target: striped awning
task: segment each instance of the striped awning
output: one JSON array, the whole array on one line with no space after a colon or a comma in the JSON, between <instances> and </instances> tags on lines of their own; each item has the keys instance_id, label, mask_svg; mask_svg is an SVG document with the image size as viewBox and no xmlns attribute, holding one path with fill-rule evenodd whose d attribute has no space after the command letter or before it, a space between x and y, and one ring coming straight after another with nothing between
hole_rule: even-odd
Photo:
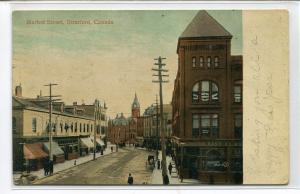
<instances>
[{"instance_id":1,"label":"striped awning","mask_svg":"<svg viewBox=\"0 0 300 194\"><path fill-rule=\"evenodd\" d=\"M52 151L53 155L59 156L57 155L63 155L64 153L64 151L59 147L58 143L53 141L52 144ZM47 152L48 153L49 153L50 147L50 146L49 142L48 142L44 143L45 152L46 150Z\"/></svg>"}]
</instances>

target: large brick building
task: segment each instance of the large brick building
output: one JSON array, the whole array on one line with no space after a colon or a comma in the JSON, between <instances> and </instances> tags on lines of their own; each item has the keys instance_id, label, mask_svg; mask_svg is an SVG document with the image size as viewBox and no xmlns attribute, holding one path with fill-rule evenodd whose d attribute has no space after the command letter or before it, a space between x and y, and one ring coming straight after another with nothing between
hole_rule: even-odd
<instances>
[{"instance_id":1,"label":"large brick building","mask_svg":"<svg viewBox=\"0 0 300 194\"><path fill-rule=\"evenodd\" d=\"M178 52L178 70L174 85L173 98L172 97L173 117L172 121L173 129L173 143L177 166L179 166L180 172L185 178L198 178L202 182L212 183L216 184L221 183L242 183L242 70L242 56L231 56L231 40L233 36L219 23L205 11L200 10L178 39L177 54Z\"/></svg>"}]
</instances>

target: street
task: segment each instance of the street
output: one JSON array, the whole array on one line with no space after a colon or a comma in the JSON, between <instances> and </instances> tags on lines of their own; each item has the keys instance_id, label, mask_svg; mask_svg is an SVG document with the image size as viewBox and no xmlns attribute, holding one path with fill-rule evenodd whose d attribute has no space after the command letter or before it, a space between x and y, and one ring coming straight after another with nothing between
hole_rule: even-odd
<instances>
[{"instance_id":1,"label":"street","mask_svg":"<svg viewBox=\"0 0 300 194\"><path fill-rule=\"evenodd\" d=\"M95 160L86 163L57 173L52 176L47 177L36 181L34 184L43 185L108 185L108 184L112 185L127 184L127 178L129 173L131 173L134 179L134 184L142 184L149 181L151 177L152 171L146 167L146 160L150 152L144 150L132 148L128 148L120 149L119 147L119 151L106 156L101 157Z\"/></svg>"}]
</instances>

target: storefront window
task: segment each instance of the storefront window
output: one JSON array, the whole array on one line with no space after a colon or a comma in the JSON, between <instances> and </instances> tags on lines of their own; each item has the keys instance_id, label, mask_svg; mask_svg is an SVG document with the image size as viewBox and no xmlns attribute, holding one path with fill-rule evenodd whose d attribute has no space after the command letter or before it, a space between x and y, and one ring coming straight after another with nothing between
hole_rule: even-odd
<instances>
[{"instance_id":1,"label":"storefront window","mask_svg":"<svg viewBox=\"0 0 300 194\"><path fill-rule=\"evenodd\" d=\"M207 153L207 160L205 164L205 167L207 171L225 171L224 162L224 157L216 150L212 150Z\"/></svg>"}]
</instances>

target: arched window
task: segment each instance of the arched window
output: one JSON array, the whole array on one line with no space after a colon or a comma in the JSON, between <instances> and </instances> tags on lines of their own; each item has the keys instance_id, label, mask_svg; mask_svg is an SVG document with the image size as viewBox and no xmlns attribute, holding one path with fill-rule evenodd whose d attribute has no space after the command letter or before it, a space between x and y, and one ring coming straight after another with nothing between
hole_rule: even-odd
<instances>
[{"instance_id":1,"label":"arched window","mask_svg":"<svg viewBox=\"0 0 300 194\"><path fill-rule=\"evenodd\" d=\"M196 67L196 57L192 57L192 67Z\"/></svg>"},{"instance_id":2,"label":"arched window","mask_svg":"<svg viewBox=\"0 0 300 194\"><path fill-rule=\"evenodd\" d=\"M211 57L209 57L211 56L207 57L207 67L210 68L211 66Z\"/></svg>"},{"instance_id":3,"label":"arched window","mask_svg":"<svg viewBox=\"0 0 300 194\"><path fill-rule=\"evenodd\" d=\"M215 56L217 57L214 57L214 67L218 67L219 65L219 57Z\"/></svg>"},{"instance_id":4,"label":"arched window","mask_svg":"<svg viewBox=\"0 0 300 194\"><path fill-rule=\"evenodd\" d=\"M199 101L204 102L215 102L219 100L219 92L217 84L211 81L205 80L195 83L195 84L192 89L192 102L194 103L198 103Z\"/></svg>"},{"instance_id":5,"label":"arched window","mask_svg":"<svg viewBox=\"0 0 300 194\"><path fill-rule=\"evenodd\" d=\"M204 65L204 59L201 55L199 60L200 64L200 67L203 67Z\"/></svg>"}]
</instances>

